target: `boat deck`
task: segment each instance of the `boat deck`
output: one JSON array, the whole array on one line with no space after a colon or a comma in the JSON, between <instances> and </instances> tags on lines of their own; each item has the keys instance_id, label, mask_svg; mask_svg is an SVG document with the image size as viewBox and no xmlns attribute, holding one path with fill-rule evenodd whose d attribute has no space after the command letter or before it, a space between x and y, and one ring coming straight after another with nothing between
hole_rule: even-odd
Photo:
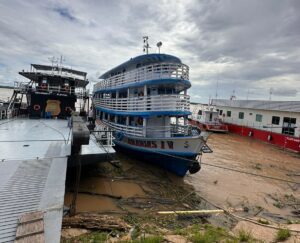
<instances>
[{"instance_id":1,"label":"boat deck","mask_svg":"<svg viewBox=\"0 0 300 243\"><path fill-rule=\"evenodd\" d=\"M44 228L43 235L45 242L60 242L61 220L62 222L64 199L66 174L68 158L71 154L72 131L68 126L67 120L43 119L21 119L4 120L0 121L0 225L0 242L13 242L16 238L17 229L20 216L30 212L42 211ZM116 153L113 149L99 146L93 141L88 145L84 145L81 152L81 156L86 156L94 159L98 162L105 161L98 159L109 153ZM26 239L29 243L33 240ZM84 164L84 157L82 160Z\"/></svg>"},{"instance_id":2,"label":"boat deck","mask_svg":"<svg viewBox=\"0 0 300 243\"><path fill-rule=\"evenodd\" d=\"M67 126L67 121L61 120L40 120L17 119L1 121L0 126L0 203L0 242L12 242L15 240L19 217L25 213L29 212L40 211L44 211L44 236L45 242L59 242L63 209L65 186L65 180L67 165L67 159L71 152L70 138L70 130Z\"/></svg>"}]
</instances>

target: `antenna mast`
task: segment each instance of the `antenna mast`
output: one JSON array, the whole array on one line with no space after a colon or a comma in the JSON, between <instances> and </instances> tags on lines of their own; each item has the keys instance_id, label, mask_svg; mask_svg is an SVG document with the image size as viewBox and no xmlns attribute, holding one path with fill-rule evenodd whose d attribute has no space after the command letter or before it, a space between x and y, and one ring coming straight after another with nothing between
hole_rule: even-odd
<instances>
[{"instance_id":1,"label":"antenna mast","mask_svg":"<svg viewBox=\"0 0 300 243\"><path fill-rule=\"evenodd\" d=\"M147 36L143 36L143 51L145 54L145 51L147 55L149 51L148 49L151 48L149 45L148 41L149 37Z\"/></svg>"}]
</instances>

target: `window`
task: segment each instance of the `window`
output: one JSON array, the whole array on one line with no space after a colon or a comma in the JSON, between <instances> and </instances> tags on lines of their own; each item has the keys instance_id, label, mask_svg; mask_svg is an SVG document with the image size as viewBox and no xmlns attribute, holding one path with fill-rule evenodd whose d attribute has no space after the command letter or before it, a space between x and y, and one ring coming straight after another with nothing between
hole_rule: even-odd
<instances>
[{"instance_id":1,"label":"window","mask_svg":"<svg viewBox=\"0 0 300 243\"><path fill-rule=\"evenodd\" d=\"M294 135L295 133L296 118L286 117L284 117L283 120L283 125L282 132L283 134Z\"/></svg>"},{"instance_id":2,"label":"window","mask_svg":"<svg viewBox=\"0 0 300 243\"><path fill-rule=\"evenodd\" d=\"M223 110L220 110L219 113L219 115L222 115L223 114Z\"/></svg>"},{"instance_id":3,"label":"window","mask_svg":"<svg viewBox=\"0 0 300 243\"><path fill-rule=\"evenodd\" d=\"M202 110L199 110L198 113L198 115L202 115Z\"/></svg>"},{"instance_id":4,"label":"window","mask_svg":"<svg viewBox=\"0 0 300 243\"><path fill-rule=\"evenodd\" d=\"M280 123L280 117L276 116L272 116L272 124L277 125L281 124Z\"/></svg>"},{"instance_id":5,"label":"window","mask_svg":"<svg viewBox=\"0 0 300 243\"><path fill-rule=\"evenodd\" d=\"M244 112L239 112L239 119L244 119Z\"/></svg>"},{"instance_id":6,"label":"window","mask_svg":"<svg viewBox=\"0 0 300 243\"><path fill-rule=\"evenodd\" d=\"M264 117L260 114L256 114L256 121L258 122L262 122L262 117Z\"/></svg>"},{"instance_id":7,"label":"window","mask_svg":"<svg viewBox=\"0 0 300 243\"><path fill-rule=\"evenodd\" d=\"M227 111L227 117L231 117L231 111Z\"/></svg>"}]
</instances>

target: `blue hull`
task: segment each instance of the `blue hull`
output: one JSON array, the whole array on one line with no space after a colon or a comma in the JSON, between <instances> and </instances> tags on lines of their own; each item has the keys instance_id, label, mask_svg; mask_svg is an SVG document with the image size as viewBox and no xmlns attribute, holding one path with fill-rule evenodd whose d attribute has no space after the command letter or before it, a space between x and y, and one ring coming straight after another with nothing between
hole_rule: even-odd
<instances>
[{"instance_id":1,"label":"blue hull","mask_svg":"<svg viewBox=\"0 0 300 243\"><path fill-rule=\"evenodd\" d=\"M195 160L196 156L197 155L191 156L181 156L181 158L180 159L177 155L176 158L168 156L168 155L159 154L154 152L143 151L138 148L125 144L121 143L118 141L113 141L116 145L116 149L124 152L139 159L141 159L141 158L146 161L161 167L169 171L174 173L179 176L183 177L192 166L193 162L191 161L185 160L187 159L191 160ZM199 169L200 171L200 167L199 163L195 161L196 164L199 165Z\"/></svg>"}]
</instances>

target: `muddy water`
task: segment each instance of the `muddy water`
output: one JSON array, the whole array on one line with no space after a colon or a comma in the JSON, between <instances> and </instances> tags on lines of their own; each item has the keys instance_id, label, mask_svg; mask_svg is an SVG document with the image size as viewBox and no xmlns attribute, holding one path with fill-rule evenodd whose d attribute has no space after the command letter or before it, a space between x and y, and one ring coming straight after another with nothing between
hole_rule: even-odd
<instances>
[{"instance_id":1,"label":"muddy water","mask_svg":"<svg viewBox=\"0 0 300 243\"><path fill-rule=\"evenodd\" d=\"M201 202L190 193L194 190L202 197L222 207L249 208L249 216L259 215L268 217L275 220L295 217L291 212L299 209L300 189L298 185L238 173L204 165L199 173L187 176L183 179L175 176L154 166L133 159L119 152L117 156L122 164L122 168L116 168L108 164L101 164L94 167L85 169L82 177L79 191L77 208L78 212L110 212L121 213L132 212L139 213L154 212L160 210L189 209L212 208L209 204ZM208 143L214 151L212 154L204 154L202 158L203 162L232 168L259 174L291 180L300 181L299 176L289 176L289 174L300 174L300 157L295 154L283 151L275 147L257 141L231 134L211 134ZM71 194L67 193L65 199L66 206L71 202Z\"/></svg>"}]
</instances>

